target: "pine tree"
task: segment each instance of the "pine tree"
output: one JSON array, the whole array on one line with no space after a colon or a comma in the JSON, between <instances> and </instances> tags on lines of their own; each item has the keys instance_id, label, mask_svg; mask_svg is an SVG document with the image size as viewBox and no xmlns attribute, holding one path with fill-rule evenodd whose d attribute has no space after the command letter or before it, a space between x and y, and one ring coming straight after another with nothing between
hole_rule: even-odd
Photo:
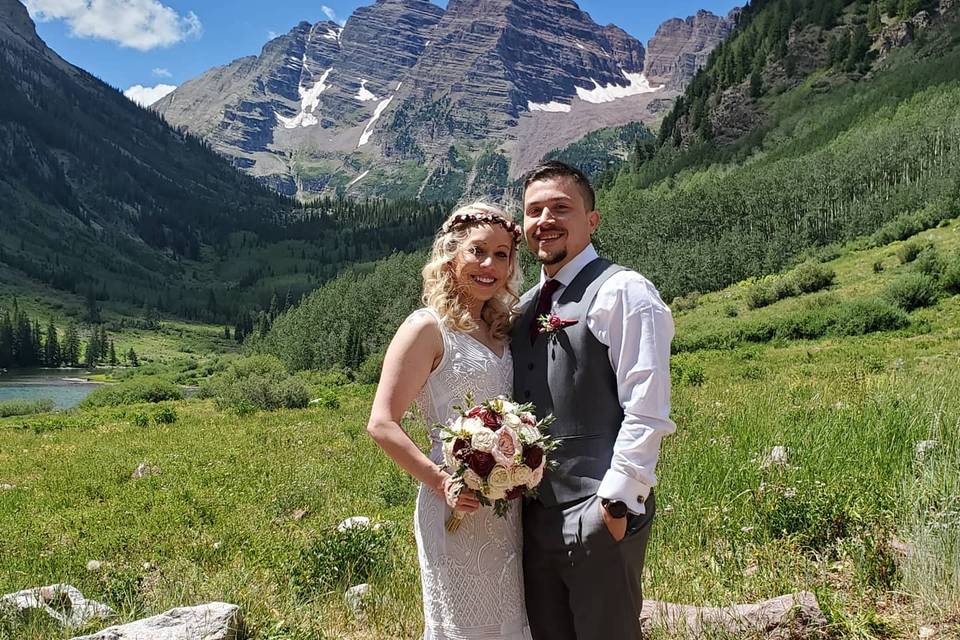
<instances>
[{"instance_id":1,"label":"pine tree","mask_svg":"<svg viewBox=\"0 0 960 640\"><path fill-rule=\"evenodd\" d=\"M99 358L99 355L97 351L98 342L96 333L94 332L89 339L84 350L84 354L83 365L89 368L95 366Z\"/></svg>"},{"instance_id":2,"label":"pine tree","mask_svg":"<svg viewBox=\"0 0 960 640\"><path fill-rule=\"evenodd\" d=\"M51 318L48 324L46 332L46 338L44 348L44 365L50 367L60 367L62 359L57 330Z\"/></svg>"},{"instance_id":3,"label":"pine tree","mask_svg":"<svg viewBox=\"0 0 960 640\"><path fill-rule=\"evenodd\" d=\"M868 10L867 21L868 29L872 32L879 30L881 26L879 0L871 3Z\"/></svg>"},{"instance_id":4,"label":"pine tree","mask_svg":"<svg viewBox=\"0 0 960 640\"><path fill-rule=\"evenodd\" d=\"M138 357L133 347L131 347L127 354L127 359L131 367L139 367L139 362Z\"/></svg>"},{"instance_id":5,"label":"pine tree","mask_svg":"<svg viewBox=\"0 0 960 640\"><path fill-rule=\"evenodd\" d=\"M116 352L115 347L113 340L110 340L109 345L109 362L110 366L117 366L119 363Z\"/></svg>"},{"instance_id":6,"label":"pine tree","mask_svg":"<svg viewBox=\"0 0 960 640\"><path fill-rule=\"evenodd\" d=\"M74 367L78 366L80 357L80 338L76 326L71 322L67 327L64 340L61 359L63 364L67 366Z\"/></svg>"}]
</instances>

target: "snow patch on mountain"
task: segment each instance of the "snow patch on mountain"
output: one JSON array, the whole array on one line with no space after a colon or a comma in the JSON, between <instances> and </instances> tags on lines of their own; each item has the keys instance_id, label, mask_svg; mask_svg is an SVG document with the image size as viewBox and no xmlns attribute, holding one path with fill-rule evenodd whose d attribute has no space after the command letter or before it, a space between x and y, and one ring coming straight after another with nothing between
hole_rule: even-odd
<instances>
[{"instance_id":1,"label":"snow patch on mountain","mask_svg":"<svg viewBox=\"0 0 960 640\"><path fill-rule=\"evenodd\" d=\"M547 103L535 103L528 100L528 110L531 111L558 112L570 112L572 106L562 103L556 101L552 101Z\"/></svg>"},{"instance_id":2,"label":"snow patch on mountain","mask_svg":"<svg viewBox=\"0 0 960 640\"><path fill-rule=\"evenodd\" d=\"M651 93L661 90L664 86L653 87L642 72L631 73L624 70L622 73L629 83L626 87L613 84L603 86L595 80L591 79L594 85L593 89L587 89L580 87L576 87L576 93L581 100L596 104L611 102L617 99L645 93Z\"/></svg>"},{"instance_id":3,"label":"snow patch on mountain","mask_svg":"<svg viewBox=\"0 0 960 640\"><path fill-rule=\"evenodd\" d=\"M377 96L368 90L367 90L365 86L368 80L365 79L361 79L361 85L355 97L358 101L364 102L373 100L377 100Z\"/></svg>"},{"instance_id":4,"label":"snow patch on mountain","mask_svg":"<svg viewBox=\"0 0 960 640\"><path fill-rule=\"evenodd\" d=\"M352 186L358 182L363 178L368 175L370 170L368 169L356 177L346 185L348 187Z\"/></svg>"},{"instance_id":5,"label":"snow patch on mountain","mask_svg":"<svg viewBox=\"0 0 960 640\"><path fill-rule=\"evenodd\" d=\"M374 126L377 121L393 99L394 95L391 96L380 102L376 108L372 117L366 126L360 138L357 148L367 143L372 135Z\"/></svg>"},{"instance_id":6,"label":"snow patch on mountain","mask_svg":"<svg viewBox=\"0 0 960 640\"><path fill-rule=\"evenodd\" d=\"M286 129L293 129L299 127L308 127L318 124L319 120L316 116L316 110L319 106L319 97L328 87L326 81L334 68L330 68L325 71L320 78L311 88L307 89L301 84L298 88L298 93L301 98L301 111L295 116L290 119L275 113L278 120ZM302 64L306 65L306 55Z\"/></svg>"}]
</instances>

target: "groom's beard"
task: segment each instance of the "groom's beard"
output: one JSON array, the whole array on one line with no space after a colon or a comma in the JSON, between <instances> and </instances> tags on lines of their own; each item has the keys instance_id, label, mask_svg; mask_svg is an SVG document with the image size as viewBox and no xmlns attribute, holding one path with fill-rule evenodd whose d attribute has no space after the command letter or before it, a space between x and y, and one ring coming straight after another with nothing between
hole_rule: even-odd
<instances>
[{"instance_id":1,"label":"groom's beard","mask_svg":"<svg viewBox=\"0 0 960 640\"><path fill-rule=\"evenodd\" d=\"M566 259L567 255L567 250L564 248L552 254L540 254L538 251L537 258L540 263L546 265L554 265Z\"/></svg>"}]
</instances>

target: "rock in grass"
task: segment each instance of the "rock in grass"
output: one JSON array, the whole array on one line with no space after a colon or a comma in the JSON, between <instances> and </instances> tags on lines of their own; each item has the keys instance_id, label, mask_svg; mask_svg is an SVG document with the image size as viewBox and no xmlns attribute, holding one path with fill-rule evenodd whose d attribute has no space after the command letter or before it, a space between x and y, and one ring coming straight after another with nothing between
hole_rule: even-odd
<instances>
[{"instance_id":1,"label":"rock in grass","mask_svg":"<svg viewBox=\"0 0 960 640\"><path fill-rule=\"evenodd\" d=\"M141 462L131 474L131 479L139 479L159 474L160 470L159 468L148 464L145 462Z\"/></svg>"},{"instance_id":2,"label":"rock in grass","mask_svg":"<svg viewBox=\"0 0 960 640\"><path fill-rule=\"evenodd\" d=\"M690 638L709 637L717 633L736 637L765 638L771 640L783 640L820 635L826 630L827 622L813 593L804 591L753 604L740 604L719 608L690 606L645 600L640 618L647 636L653 627L665 629L670 633L685 633Z\"/></svg>"},{"instance_id":3,"label":"rock in grass","mask_svg":"<svg viewBox=\"0 0 960 640\"><path fill-rule=\"evenodd\" d=\"M48 586L24 590L0 597L0 611L7 611L16 614L25 614L33 610L43 611L65 627L81 627L96 618L106 619L116 614L111 608L98 602L86 599L79 590L70 585L56 584Z\"/></svg>"},{"instance_id":4,"label":"rock in grass","mask_svg":"<svg viewBox=\"0 0 960 640\"><path fill-rule=\"evenodd\" d=\"M764 457L761 462L761 468L765 469L774 466L783 466L787 464L788 458L788 453L786 447L781 445L778 445L771 448L771 449Z\"/></svg>"},{"instance_id":5,"label":"rock in grass","mask_svg":"<svg viewBox=\"0 0 960 640\"><path fill-rule=\"evenodd\" d=\"M370 527L370 518L363 516L354 516L341 521L337 526L337 531L341 533L349 529L360 527Z\"/></svg>"},{"instance_id":6,"label":"rock in grass","mask_svg":"<svg viewBox=\"0 0 960 640\"><path fill-rule=\"evenodd\" d=\"M243 637L243 623L241 611L238 606L220 602L214 602L197 606L175 608L161 614L126 624L110 627L95 634L76 637L71 640L191 640L195 639L212 640L234 640Z\"/></svg>"},{"instance_id":7,"label":"rock in grass","mask_svg":"<svg viewBox=\"0 0 960 640\"><path fill-rule=\"evenodd\" d=\"M344 592L344 600L347 606L355 613L359 613L364 607L369 598L371 589L369 584L365 583L353 586Z\"/></svg>"},{"instance_id":8,"label":"rock in grass","mask_svg":"<svg viewBox=\"0 0 960 640\"><path fill-rule=\"evenodd\" d=\"M99 571L102 567L102 562L98 560L89 560L86 564L86 569L91 572Z\"/></svg>"}]
</instances>

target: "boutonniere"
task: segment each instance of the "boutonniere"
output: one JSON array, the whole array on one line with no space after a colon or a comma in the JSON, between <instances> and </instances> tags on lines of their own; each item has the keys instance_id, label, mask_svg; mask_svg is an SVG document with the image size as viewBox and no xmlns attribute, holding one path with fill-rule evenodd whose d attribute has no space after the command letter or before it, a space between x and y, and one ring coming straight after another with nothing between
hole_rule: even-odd
<instances>
[{"instance_id":1,"label":"boutonniere","mask_svg":"<svg viewBox=\"0 0 960 640\"><path fill-rule=\"evenodd\" d=\"M538 317L539 332L542 334L556 335L556 333L568 327L578 324L579 320L571 320L563 319L552 313L548 315L542 315Z\"/></svg>"}]
</instances>

